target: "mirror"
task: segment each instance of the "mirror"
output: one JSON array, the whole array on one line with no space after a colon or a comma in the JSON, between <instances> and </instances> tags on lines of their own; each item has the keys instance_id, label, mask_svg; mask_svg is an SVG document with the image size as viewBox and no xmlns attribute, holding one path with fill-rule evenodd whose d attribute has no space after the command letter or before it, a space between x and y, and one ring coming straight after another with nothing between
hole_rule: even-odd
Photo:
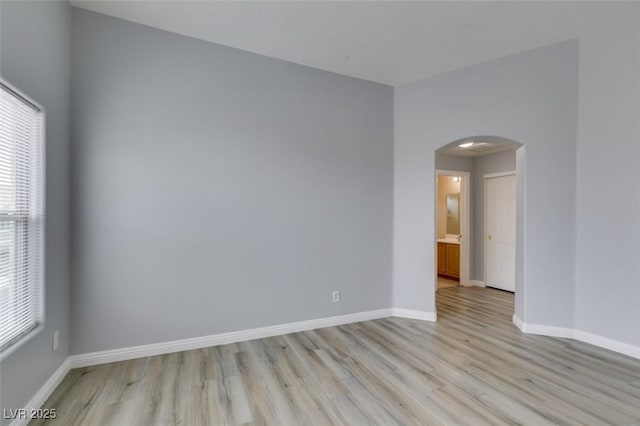
<instances>
[{"instance_id":1,"label":"mirror","mask_svg":"<svg viewBox=\"0 0 640 426\"><path fill-rule=\"evenodd\" d=\"M460 192L455 194L447 194L446 199L447 209L446 232L448 234L460 234L459 206L460 196Z\"/></svg>"}]
</instances>

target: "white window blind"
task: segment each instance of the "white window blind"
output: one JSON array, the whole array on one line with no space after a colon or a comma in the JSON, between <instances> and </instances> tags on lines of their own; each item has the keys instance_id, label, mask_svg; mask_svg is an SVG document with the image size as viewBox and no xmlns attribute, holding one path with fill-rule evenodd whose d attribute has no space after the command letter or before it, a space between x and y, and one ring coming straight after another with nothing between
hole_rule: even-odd
<instances>
[{"instance_id":1,"label":"white window blind","mask_svg":"<svg viewBox=\"0 0 640 426\"><path fill-rule=\"evenodd\" d=\"M1 353L39 325L43 319L42 295L44 210L44 194L43 157L44 153L43 132L44 117L40 108L0 81L0 349Z\"/></svg>"}]
</instances>

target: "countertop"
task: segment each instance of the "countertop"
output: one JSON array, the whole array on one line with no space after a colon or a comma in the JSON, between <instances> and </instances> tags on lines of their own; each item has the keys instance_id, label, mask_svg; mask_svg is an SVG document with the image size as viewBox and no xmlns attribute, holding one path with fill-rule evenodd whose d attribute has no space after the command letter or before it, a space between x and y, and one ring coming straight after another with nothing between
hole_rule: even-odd
<instances>
[{"instance_id":1,"label":"countertop","mask_svg":"<svg viewBox=\"0 0 640 426\"><path fill-rule=\"evenodd\" d=\"M444 238L442 239L437 239L437 242L441 243L454 244L460 244L460 241L456 239Z\"/></svg>"}]
</instances>

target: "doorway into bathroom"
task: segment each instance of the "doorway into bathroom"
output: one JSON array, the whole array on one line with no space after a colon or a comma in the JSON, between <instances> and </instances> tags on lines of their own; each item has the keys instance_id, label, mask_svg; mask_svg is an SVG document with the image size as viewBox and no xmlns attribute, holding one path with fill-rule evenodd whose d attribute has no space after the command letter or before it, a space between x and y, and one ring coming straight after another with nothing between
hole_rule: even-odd
<instances>
[{"instance_id":1,"label":"doorway into bathroom","mask_svg":"<svg viewBox=\"0 0 640 426\"><path fill-rule=\"evenodd\" d=\"M436 289L468 285L469 280L470 252L469 238L464 238L469 235L470 221L470 173L465 171L446 170L436 169L437 190L435 203L436 207L436 246L437 284Z\"/></svg>"}]
</instances>

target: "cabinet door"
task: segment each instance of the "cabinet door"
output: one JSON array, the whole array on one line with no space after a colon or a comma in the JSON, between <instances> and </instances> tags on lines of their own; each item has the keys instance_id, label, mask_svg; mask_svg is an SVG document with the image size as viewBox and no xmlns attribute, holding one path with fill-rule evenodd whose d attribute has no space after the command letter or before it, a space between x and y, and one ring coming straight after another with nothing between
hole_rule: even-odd
<instances>
[{"instance_id":1,"label":"cabinet door","mask_svg":"<svg viewBox=\"0 0 640 426\"><path fill-rule=\"evenodd\" d=\"M460 254L459 245L455 244L446 244L446 252L445 259L446 257L445 272L446 274L455 277L459 277L460 273Z\"/></svg>"},{"instance_id":2,"label":"cabinet door","mask_svg":"<svg viewBox=\"0 0 640 426\"><path fill-rule=\"evenodd\" d=\"M445 273L446 267L446 250L445 248L446 244L442 243L438 243L437 246L437 268L439 274L441 273Z\"/></svg>"}]
</instances>

